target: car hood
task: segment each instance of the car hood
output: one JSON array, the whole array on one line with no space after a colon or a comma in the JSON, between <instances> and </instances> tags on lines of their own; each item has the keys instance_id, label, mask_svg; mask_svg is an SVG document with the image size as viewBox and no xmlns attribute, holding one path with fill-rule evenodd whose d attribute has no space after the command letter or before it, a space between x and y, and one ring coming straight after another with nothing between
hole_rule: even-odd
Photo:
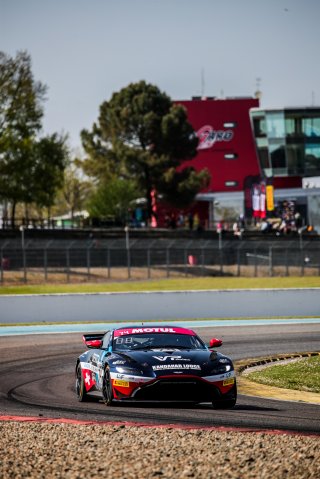
<instances>
[{"instance_id":1,"label":"car hood","mask_svg":"<svg viewBox=\"0 0 320 479\"><path fill-rule=\"evenodd\" d=\"M212 370L221 358L226 357L219 353L213 353L208 350L179 350L157 349L151 350L127 351L126 352L113 354L109 361L110 367L125 367L136 368L146 373L152 372L155 376L166 374L195 374L200 376L204 375L211 374Z\"/></svg>"}]
</instances>

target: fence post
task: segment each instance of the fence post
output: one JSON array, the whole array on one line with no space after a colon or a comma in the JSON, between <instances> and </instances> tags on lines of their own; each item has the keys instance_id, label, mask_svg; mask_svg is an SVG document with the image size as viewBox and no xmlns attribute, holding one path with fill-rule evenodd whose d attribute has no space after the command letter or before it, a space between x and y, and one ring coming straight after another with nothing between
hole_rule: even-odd
<instances>
[{"instance_id":1,"label":"fence post","mask_svg":"<svg viewBox=\"0 0 320 479\"><path fill-rule=\"evenodd\" d=\"M223 248L222 246L220 250L219 248L220 256L220 274L223 275L223 262L224 258L223 253Z\"/></svg>"},{"instance_id":2,"label":"fence post","mask_svg":"<svg viewBox=\"0 0 320 479\"><path fill-rule=\"evenodd\" d=\"M170 260L170 249L168 248L166 248L166 264L167 274L167 278L169 278L170 274L170 266L169 268Z\"/></svg>"},{"instance_id":3,"label":"fence post","mask_svg":"<svg viewBox=\"0 0 320 479\"><path fill-rule=\"evenodd\" d=\"M204 268L205 258L204 247L202 247L201 252L201 276L204 276Z\"/></svg>"},{"instance_id":4,"label":"fence post","mask_svg":"<svg viewBox=\"0 0 320 479\"><path fill-rule=\"evenodd\" d=\"M240 245L238 245L237 252L237 275L239 278L241 274L240 263Z\"/></svg>"},{"instance_id":5,"label":"fence post","mask_svg":"<svg viewBox=\"0 0 320 479\"><path fill-rule=\"evenodd\" d=\"M91 258L90 251L90 247L87 247L86 252L86 256L87 270L87 274L89 280L90 277L90 262Z\"/></svg>"},{"instance_id":6,"label":"fence post","mask_svg":"<svg viewBox=\"0 0 320 479\"><path fill-rule=\"evenodd\" d=\"M0 262L1 260L0 267L0 273L1 275L0 278L2 284L4 279L3 269L4 265L3 262L4 264L3 257L3 249L1 249Z\"/></svg>"},{"instance_id":7,"label":"fence post","mask_svg":"<svg viewBox=\"0 0 320 479\"><path fill-rule=\"evenodd\" d=\"M23 246L22 252L23 264L24 276L23 280L24 278L24 283L27 283L27 272L26 257L26 253L24 245Z\"/></svg>"},{"instance_id":8,"label":"fence post","mask_svg":"<svg viewBox=\"0 0 320 479\"><path fill-rule=\"evenodd\" d=\"M124 229L125 233L126 244L127 260L128 278L129 280L131 277L131 265L130 248L130 244L129 231L129 227L127 226L126 225Z\"/></svg>"},{"instance_id":9,"label":"fence post","mask_svg":"<svg viewBox=\"0 0 320 479\"><path fill-rule=\"evenodd\" d=\"M288 253L288 246L286 249L285 256L285 260L286 272L286 276L289 276L289 268Z\"/></svg>"},{"instance_id":10,"label":"fence post","mask_svg":"<svg viewBox=\"0 0 320 479\"><path fill-rule=\"evenodd\" d=\"M44 277L46 282L48 278L47 263L48 265L47 258L47 249L44 249Z\"/></svg>"},{"instance_id":11,"label":"fence post","mask_svg":"<svg viewBox=\"0 0 320 479\"><path fill-rule=\"evenodd\" d=\"M301 276L304 276L304 252L302 248L301 253Z\"/></svg>"},{"instance_id":12,"label":"fence post","mask_svg":"<svg viewBox=\"0 0 320 479\"><path fill-rule=\"evenodd\" d=\"M255 247L254 252L254 277L257 277L257 271L258 267L257 260L258 262L257 254L257 250Z\"/></svg>"},{"instance_id":13,"label":"fence post","mask_svg":"<svg viewBox=\"0 0 320 479\"><path fill-rule=\"evenodd\" d=\"M69 248L66 248L66 271L67 281L69 284L70 280L70 253Z\"/></svg>"},{"instance_id":14,"label":"fence post","mask_svg":"<svg viewBox=\"0 0 320 479\"><path fill-rule=\"evenodd\" d=\"M184 257L185 273L186 278L188 275L188 266L187 264L188 260L187 249L184 249Z\"/></svg>"},{"instance_id":15,"label":"fence post","mask_svg":"<svg viewBox=\"0 0 320 479\"><path fill-rule=\"evenodd\" d=\"M150 248L148 248L147 251L147 272L148 270L147 276L149 280L151 277L150 261Z\"/></svg>"},{"instance_id":16,"label":"fence post","mask_svg":"<svg viewBox=\"0 0 320 479\"><path fill-rule=\"evenodd\" d=\"M108 279L112 278L111 277L111 269L110 254L110 248L108 248L107 251L107 263L108 275Z\"/></svg>"},{"instance_id":17,"label":"fence post","mask_svg":"<svg viewBox=\"0 0 320 479\"><path fill-rule=\"evenodd\" d=\"M269 276L272 277L273 275L273 250L271 245L269 248Z\"/></svg>"}]
</instances>

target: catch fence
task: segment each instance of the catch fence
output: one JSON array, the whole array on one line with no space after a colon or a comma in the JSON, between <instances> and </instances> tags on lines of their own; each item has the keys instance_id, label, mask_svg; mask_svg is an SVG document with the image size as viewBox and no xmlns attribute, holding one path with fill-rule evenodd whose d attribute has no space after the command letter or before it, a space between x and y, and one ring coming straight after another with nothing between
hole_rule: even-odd
<instances>
[{"instance_id":1,"label":"catch fence","mask_svg":"<svg viewBox=\"0 0 320 479\"><path fill-rule=\"evenodd\" d=\"M154 279L187 276L233 276L237 277L290 276L320 275L320 243L309 241L264 242L260 241L226 241L208 240L204 241L186 240L163 241L159 240L141 240L125 241L116 239L108 241L91 240L85 241L30 241L23 244L17 240L3 241L0 245L0 280L1 284L20 283L65 282L100 282L112 280L145 279Z\"/></svg>"}]
</instances>

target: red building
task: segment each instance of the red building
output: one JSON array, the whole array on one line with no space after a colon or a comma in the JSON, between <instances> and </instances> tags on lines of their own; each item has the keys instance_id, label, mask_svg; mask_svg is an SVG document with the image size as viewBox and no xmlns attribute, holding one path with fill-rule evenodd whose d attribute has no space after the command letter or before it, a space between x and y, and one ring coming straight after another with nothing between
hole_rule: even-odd
<instances>
[{"instance_id":1,"label":"red building","mask_svg":"<svg viewBox=\"0 0 320 479\"><path fill-rule=\"evenodd\" d=\"M250 121L249 109L259 107L259 100L251 98L232 98L224 99L204 98L194 98L189 101L179 101L187 110L189 120L197 134L199 139L198 154L188 165L192 165L197 171L206 168L210 171L211 179L207 192L218 192L243 191L245 178L250 175L260 175L260 169Z\"/></svg>"},{"instance_id":2,"label":"red building","mask_svg":"<svg viewBox=\"0 0 320 479\"><path fill-rule=\"evenodd\" d=\"M197 171L207 168L211 176L210 185L196 197L196 201L192 208L184 212L165 211L167 220L183 213L187 215L191 212L205 228L215 228L217 223L232 224L241 216L257 219L280 214L281 204L289 202L303 219L303 224L312 224L320 230L320 107L288 108L273 110L260 110L258 99L248 97L219 99L195 97L191 100L175 101L186 108L189 120L199 139L198 152L197 156L185 164L194 167ZM158 209L159 226L164 224L163 208Z\"/></svg>"}]
</instances>

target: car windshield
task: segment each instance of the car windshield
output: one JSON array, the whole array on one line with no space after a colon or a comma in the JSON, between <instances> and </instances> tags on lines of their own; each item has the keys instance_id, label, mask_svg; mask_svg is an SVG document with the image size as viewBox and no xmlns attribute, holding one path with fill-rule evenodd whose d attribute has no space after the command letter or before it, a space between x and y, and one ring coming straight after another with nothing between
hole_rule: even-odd
<instances>
[{"instance_id":1,"label":"car windshield","mask_svg":"<svg viewBox=\"0 0 320 479\"><path fill-rule=\"evenodd\" d=\"M121 351L128 350L166 349L178 349L176 350L185 349L206 349L205 345L197 336L182 334L145 333L144 333L142 334L127 335L119 337L115 337L113 341L113 350Z\"/></svg>"}]
</instances>

